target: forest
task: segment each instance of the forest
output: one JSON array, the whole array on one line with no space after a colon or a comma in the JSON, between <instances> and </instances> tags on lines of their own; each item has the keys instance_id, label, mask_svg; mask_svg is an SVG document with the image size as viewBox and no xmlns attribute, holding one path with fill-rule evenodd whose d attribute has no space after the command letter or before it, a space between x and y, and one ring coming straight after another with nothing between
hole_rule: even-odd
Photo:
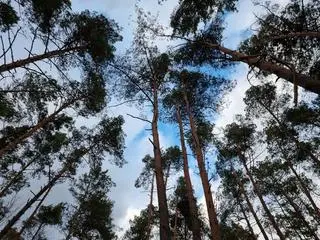
<instances>
[{"instance_id":1,"label":"forest","mask_svg":"<svg viewBox=\"0 0 320 240\"><path fill-rule=\"evenodd\" d=\"M0 240L188 240L295 240L320 239L320 0L147 0L155 8L164 8L168 17L164 23L144 6L146 0L132 0L134 9L129 19L132 33L110 16L121 15L121 11L113 7L117 1L65 0L0 0ZM240 42L232 45L226 37L228 18L234 14L254 15L254 21L242 35ZM80 11L75 4L89 6L95 2L104 4L106 10L117 11L114 15L84 7ZM232 110L228 122L220 117L223 111L230 110L230 102L243 102L243 109ZM249 3L260 10L254 13L239 6ZM139 201L134 213L128 214L135 201ZM118 1L130 7L130 0ZM243 95L235 94L239 88L243 89ZM238 18L238 28L244 23ZM120 214L126 223L120 224ZM126 191L135 191L130 195L125 195Z\"/></svg>"}]
</instances>

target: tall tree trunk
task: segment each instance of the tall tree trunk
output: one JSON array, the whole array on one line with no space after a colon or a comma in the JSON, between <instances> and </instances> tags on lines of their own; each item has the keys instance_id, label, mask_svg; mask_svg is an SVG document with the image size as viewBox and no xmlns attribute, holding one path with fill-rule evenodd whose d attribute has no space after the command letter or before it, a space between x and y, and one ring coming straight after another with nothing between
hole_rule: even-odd
<instances>
[{"instance_id":1,"label":"tall tree trunk","mask_svg":"<svg viewBox=\"0 0 320 240\"><path fill-rule=\"evenodd\" d=\"M37 236L41 229L44 225L42 222L38 227L37 230L34 234L31 240L35 240Z\"/></svg>"},{"instance_id":2,"label":"tall tree trunk","mask_svg":"<svg viewBox=\"0 0 320 240\"><path fill-rule=\"evenodd\" d=\"M148 208L148 218L147 235L147 240L149 240L151 236L152 227L153 217L153 200L154 184L154 179L155 175L153 172L151 185L150 198L150 202Z\"/></svg>"},{"instance_id":3,"label":"tall tree trunk","mask_svg":"<svg viewBox=\"0 0 320 240\"><path fill-rule=\"evenodd\" d=\"M272 62L261 59L261 56L250 56L243 53L226 48L218 44L214 44L206 42L201 42L202 44L220 51L225 54L231 56L233 61L239 61L258 68L261 70L274 74L280 78L284 79L294 84L296 80L297 85L307 90L315 93L320 94L320 83L319 79L314 79L310 76L305 74L295 73L295 81L294 82L293 71L283 66L278 65Z\"/></svg>"},{"instance_id":4,"label":"tall tree trunk","mask_svg":"<svg viewBox=\"0 0 320 240\"><path fill-rule=\"evenodd\" d=\"M37 194L34 195L32 199L28 200L28 201L24 206L16 215L11 218L1 231L0 234L0 239L2 239L8 232L13 226L16 222L20 220L21 216L23 216L28 209L46 192L53 187L56 183L63 175L68 169L67 165L61 169L46 185L40 189Z\"/></svg>"},{"instance_id":5,"label":"tall tree trunk","mask_svg":"<svg viewBox=\"0 0 320 240\"><path fill-rule=\"evenodd\" d=\"M169 220L168 208L167 203L166 190L164 182L161 153L160 147L160 143L158 129L158 120L159 116L158 101L158 95L156 87L154 89L153 114L152 127L153 143L153 147L155 162L155 166L156 182L157 188L158 202L160 217L160 240L166 240L171 239L170 235Z\"/></svg>"},{"instance_id":6,"label":"tall tree trunk","mask_svg":"<svg viewBox=\"0 0 320 240\"><path fill-rule=\"evenodd\" d=\"M256 222L265 240L269 240L268 236L265 231L264 228L261 223L253 207L252 203L251 203L249 198L244 188L243 184L239 178L235 175L235 177L239 186L240 191L241 193L244 197L248 206L248 207Z\"/></svg>"},{"instance_id":7,"label":"tall tree trunk","mask_svg":"<svg viewBox=\"0 0 320 240\"><path fill-rule=\"evenodd\" d=\"M174 224L173 235L173 240L177 240L177 227L178 213L178 208L176 205L175 214Z\"/></svg>"},{"instance_id":8,"label":"tall tree trunk","mask_svg":"<svg viewBox=\"0 0 320 240\"><path fill-rule=\"evenodd\" d=\"M5 146L1 149L0 150L0 158L7 152L13 149L19 144L20 144L25 140L31 136L45 126L50 122L54 120L55 118L59 113L73 104L77 101L81 99L82 98L75 98L71 100L70 100L62 105L62 106L50 115L46 117L41 120L33 127L25 133L16 139Z\"/></svg>"},{"instance_id":9,"label":"tall tree trunk","mask_svg":"<svg viewBox=\"0 0 320 240\"><path fill-rule=\"evenodd\" d=\"M245 209L242 203L240 198L238 197L240 196L235 197L237 198L237 202L240 208L242 214L246 222L248 228L253 237L253 239L257 240L255 239L257 239L251 224L248 217Z\"/></svg>"},{"instance_id":10,"label":"tall tree trunk","mask_svg":"<svg viewBox=\"0 0 320 240\"><path fill-rule=\"evenodd\" d=\"M292 207L294 210L296 214L295 215L299 217L301 219L305 226L312 235L313 236L315 240L319 240L319 237L318 237L316 232L312 229L311 228L309 224L305 218L301 210L293 200L285 191L281 191L282 194L288 202Z\"/></svg>"},{"instance_id":11,"label":"tall tree trunk","mask_svg":"<svg viewBox=\"0 0 320 240\"><path fill-rule=\"evenodd\" d=\"M70 53L80 51L85 49L87 47L83 46L79 46L77 47L71 47L58 50L56 50L33 56L29 57L25 59L18 60L11 63L0 65L0 73L18 68L23 67L29 64L39 61L52 58L63 55L67 53Z\"/></svg>"},{"instance_id":12,"label":"tall tree trunk","mask_svg":"<svg viewBox=\"0 0 320 240\"><path fill-rule=\"evenodd\" d=\"M184 131L181 116L180 109L177 107L176 109L178 125L179 125L180 139L182 152L183 160L184 166L183 164L184 177L186 184L187 195L189 204L189 208L191 219L191 223L193 238L194 240L198 240L201 239L201 233L200 222L198 216L197 209L196 200L193 194L193 189L189 172L188 160L187 156L187 152L185 144Z\"/></svg>"},{"instance_id":13,"label":"tall tree trunk","mask_svg":"<svg viewBox=\"0 0 320 240\"><path fill-rule=\"evenodd\" d=\"M261 194L258 186L253 178L249 169L247 165L245 157L241 154L239 155L240 159L246 171L247 176L248 175L253 187L253 189L259 200L268 218L275 230L276 230L277 234L281 240L285 240L285 237L281 230L276 222L274 217L267 206Z\"/></svg>"},{"instance_id":14,"label":"tall tree trunk","mask_svg":"<svg viewBox=\"0 0 320 240\"><path fill-rule=\"evenodd\" d=\"M289 168L293 173L298 180L299 184L301 187L303 192L310 202L318 217L318 218L320 217L320 213L319 209L311 195L311 194L308 188L303 181L300 176L295 169L291 161L290 160L286 160L286 161L288 164Z\"/></svg>"},{"instance_id":15,"label":"tall tree trunk","mask_svg":"<svg viewBox=\"0 0 320 240\"><path fill-rule=\"evenodd\" d=\"M44 201L47 197L49 193L51 190L51 188L49 188L41 199L36 207L28 218L25 222L21 228L19 232L20 236L22 235L26 228L28 223L31 221L38 211L39 209L42 205Z\"/></svg>"},{"instance_id":16,"label":"tall tree trunk","mask_svg":"<svg viewBox=\"0 0 320 240\"><path fill-rule=\"evenodd\" d=\"M213 201L213 199L208 177L207 172L205 167L205 163L200 143L199 138L197 133L197 129L194 121L189 103L186 93L185 91L183 94L187 112L189 118L190 126L192 134L192 137L195 147L196 158L197 160L200 173L201 180L204 192L207 208L208 215L209 219L209 223L211 231L212 236L214 240L220 240L221 238L220 228L215 207Z\"/></svg>"},{"instance_id":17,"label":"tall tree trunk","mask_svg":"<svg viewBox=\"0 0 320 240\"><path fill-rule=\"evenodd\" d=\"M171 163L169 163L169 165L167 167L165 176L164 185L165 183L165 188L167 188L167 184L170 173Z\"/></svg>"}]
</instances>

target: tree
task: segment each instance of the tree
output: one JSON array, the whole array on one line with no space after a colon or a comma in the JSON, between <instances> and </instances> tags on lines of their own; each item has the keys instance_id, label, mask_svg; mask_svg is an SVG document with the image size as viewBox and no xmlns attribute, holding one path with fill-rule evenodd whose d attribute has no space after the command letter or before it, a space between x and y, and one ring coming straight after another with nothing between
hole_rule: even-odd
<instances>
[{"instance_id":1,"label":"tree","mask_svg":"<svg viewBox=\"0 0 320 240\"><path fill-rule=\"evenodd\" d=\"M83 104L88 109L82 109L78 112L84 115L101 110L104 106L106 93L105 88L106 79L101 67L108 61L112 60L115 49L113 44L122 39L117 32L118 28L116 24L101 15L93 14L88 11L77 14L70 11L70 1L64 0L54 0L48 5L38 1L24 0L18 3L20 11L18 17L16 9L8 3L2 3L2 7L8 10L10 14L2 16L3 29L8 35L7 41L2 38L3 52L1 56L3 63L0 67L3 79L11 77L12 81L7 80L1 91L5 111L11 112L11 118L5 119L8 127L16 127L13 122L25 120L23 114L16 114L21 110L29 109L24 113L38 123L25 128L15 140L1 147L0 152L1 157L9 151L14 149L23 142L56 118L61 112L74 106ZM25 47L26 51L24 58L15 61L15 49L19 49L17 40L23 42L24 38L32 38L31 47ZM68 72L76 67L82 72L82 81L70 79ZM48 101L54 102L61 107L50 113L47 108ZM48 66L45 61L49 62L55 69L51 71L55 76L54 78L47 73ZM20 32L25 21L28 25L23 34ZM11 63L7 60L9 53L11 57ZM56 75L60 75L60 80L55 80ZM33 112L36 116L40 118L34 119ZM97 98L92 97L94 91ZM14 31L14 37L10 33ZM8 113L3 113L8 117ZM36 110L41 111L39 114ZM14 75L11 71L15 71Z\"/></svg>"},{"instance_id":2,"label":"tree","mask_svg":"<svg viewBox=\"0 0 320 240\"><path fill-rule=\"evenodd\" d=\"M64 203L60 203L56 205L41 206L37 215L32 217L31 219L30 216L26 222L25 221L24 227L27 228L30 239L36 239L40 237L41 239L41 230L43 230L45 226L50 226L61 225L62 223L62 219L64 208ZM19 234L19 236L21 236L23 232L20 229ZM36 231L32 232L32 231L35 227Z\"/></svg>"},{"instance_id":3,"label":"tree","mask_svg":"<svg viewBox=\"0 0 320 240\"><path fill-rule=\"evenodd\" d=\"M150 202L148 208L148 224L146 236L149 240L152 235L151 233L154 220L155 217L154 212L155 207L153 205L154 178L155 174L155 160L150 155L146 155L141 161L145 164L143 169L135 183L135 187L139 188L142 187L147 190L150 186ZM173 146L166 149L162 151L162 155L163 165L162 164L163 173L165 176L165 186L167 186L169 176L172 169L178 172L180 171L182 164L181 151L177 146Z\"/></svg>"},{"instance_id":4,"label":"tree","mask_svg":"<svg viewBox=\"0 0 320 240\"><path fill-rule=\"evenodd\" d=\"M101 167L101 162L99 163L93 162L88 174L84 174L82 178L79 179L71 190L76 201L67 224L67 233L66 239L70 239L72 237L78 239L101 239L105 240L110 239L116 239L116 236L113 227L111 215L113 204L111 200L106 196L112 186L114 185L107 173L107 171L103 171Z\"/></svg>"},{"instance_id":5,"label":"tree","mask_svg":"<svg viewBox=\"0 0 320 240\"><path fill-rule=\"evenodd\" d=\"M205 195L211 231L213 238L220 239L219 225L216 212L213 201L203 155L203 145L201 144L195 121L195 118L202 119L208 111L202 109L214 106L218 102L220 94L226 90L226 85L222 84L224 79L221 79L195 72L181 71L183 72L173 72L171 75L172 82L175 83L176 100L172 99L172 100L168 99L168 104L170 108L170 100L172 102L171 107L181 107L176 104L181 104L183 107L189 122L192 135L192 140L200 172L201 179ZM215 96L211 95L213 92L217 93ZM179 97L183 100L179 103Z\"/></svg>"},{"instance_id":6,"label":"tree","mask_svg":"<svg viewBox=\"0 0 320 240\"><path fill-rule=\"evenodd\" d=\"M248 216L247 216L243 201L244 201L247 206L249 211L253 217L259 229L262 234L264 239L268 240L269 238L263 226L261 221L258 216L257 212L254 208L253 203L251 203L255 200L250 200L250 196L247 189L248 184L248 180L242 174L241 170L236 170L237 165L232 161L230 159L230 152L223 147L222 143L218 143L218 160L216 163L217 172L221 178L222 182L221 185L222 189L223 201L221 205L222 207L222 221L226 226L228 222L234 223L233 219L230 215L235 212L240 211L244 218L251 234L251 238L256 239L256 237L252 227ZM239 210L235 209L238 207L240 208Z\"/></svg>"},{"instance_id":7,"label":"tree","mask_svg":"<svg viewBox=\"0 0 320 240\"><path fill-rule=\"evenodd\" d=\"M220 59L242 62L267 74L274 74L279 78L287 80L295 85L295 95L297 91L296 85L302 87L309 91L319 94L320 90L319 77L317 61L310 60L310 56L315 59L318 59L317 55L319 48L319 22L317 21L320 7L319 2L315 0L305 3L297 0L289 2L284 8L274 12L275 7L269 6L264 6L267 13L262 17L258 18L258 32L244 42L242 46L238 51L234 51L223 46L222 39L222 19L225 12L236 10L236 5L237 1L233 0L227 1L204 1L200 2L192 0L179 1L179 6L173 14L171 20L171 25L174 30L173 37L181 38L187 40L186 45L177 51L186 64L190 64L217 63L213 66L222 65L219 63ZM198 27L201 22L205 22L205 29L199 31ZM192 34L191 38L185 37Z\"/></svg>"},{"instance_id":8,"label":"tree","mask_svg":"<svg viewBox=\"0 0 320 240\"><path fill-rule=\"evenodd\" d=\"M170 238L169 216L167 203L166 188L164 179L163 168L164 161L161 152L161 147L158 128L159 114L159 102L161 94L166 90L166 76L169 68L170 62L169 56L165 53L160 53L155 45L148 36L145 26L145 20L141 10L138 14L138 25L135 37L135 43L127 57L113 66L121 81L121 89L119 90L124 98L128 100L139 99L142 104L147 103L151 105L152 117L152 121L138 117L135 117L151 124L152 141L150 138L149 140L153 146L154 158L155 174L157 189L158 203L160 214L160 238L164 240ZM119 87L119 82L117 84Z\"/></svg>"},{"instance_id":9,"label":"tree","mask_svg":"<svg viewBox=\"0 0 320 240\"><path fill-rule=\"evenodd\" d=\"M224 149L229 151L228 158L236 158L243 167L252 185L254 193L257 195L258 199L264 210L264 211L280 239L285 239L285 236L279 226L274 217L263 198L260 185L256 181L253 177L252 171L249 166L250 161L248 157L252 152L252 148L254 141L255 125L250 123L237 124L236 122L226 126L224 137L225 137Z\"/></svg>"},{"instance_id":10,"label":"tree","mask_svg":"<svg viewBox=\"0 0 320 240\"><path fill-rule=\"evenodd\" d=\"M280 113L285 109L288 109L287 103L290 98L289 95L278 96L276 92L276 87L270 84L263 85L257 86L251 88L247 90L245 99L244 100L247 105L247 114L249 114L256 117L260 114L266 114L272 117L274 122L279 128L284 136L291 142L299 149L303 152L305 152L314 163L317 169L320 162L318 158L314 152L318 151L317 150L318 146L315 146L307 141L300 140L298 132L286 121L285 116ZM312 137L310 142L313 141Z\"/></svg>"},{"instance_id":11,"label":"tree","mask_svg":"<svg viewBox=\"0 0 320 240\"><path fill-rule=\"evenodd\" d=\"M144 209L141 211L139 216L135 216L134 219L129 221L130 226L129 230L126 231L124 235L124 239L127 240L145 240L152 239L150 238L154 235L149 234L149 230L150 231L148 227L149 223L148 224L149 220L148 221L149 216L148 209Z\"/></svg>"},{"instance_id":12,"label":"tree","mask_svg":"<svg viewBox=\"0 0 320 240\"><path fill-rule=\"evenodd\" d=\"M75 176L77 168L82 161L84 157L89 157L91 161L101 162L105 153L107 153L114 157L114 162L120 166L123 164L123 142L124 142L122 130L123 119L119 117L117 118L103 119L97 126L95 130L89 130L84 127L82 128L82 132L78 131L73 131L73 137L70 142L70 146L75 147L68 151L64 152L61 159L60 168L55 171L49 172L49 178L47 183L30 199L24 205L7 223L2 229L0 233L0 237L6 235L11 228L15 225L31 206L44 194L52 189L62 178Z\"/></svg>"}]
</instances>

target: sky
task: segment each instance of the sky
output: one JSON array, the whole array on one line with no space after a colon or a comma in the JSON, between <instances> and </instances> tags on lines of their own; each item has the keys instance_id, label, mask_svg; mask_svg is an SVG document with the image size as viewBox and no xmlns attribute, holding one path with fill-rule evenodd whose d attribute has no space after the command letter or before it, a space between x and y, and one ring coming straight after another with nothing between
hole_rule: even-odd
<instances>
[{"instance_id":1,"label":"sky","mask_svg":"<svg viewBox=\"0 0 320 240\"><path fill-rule=\"evenodd\" d=\"M125 119L124 130L126 134L126 145L125 158L128 163L122 168L115 167L111 165L107 164L106 165L113 180L116 184L109 195L114 202L113 217L117 232L121 235L129 226L129 220L139 213L141 209L146 208L149 201L148 193L142 189L136 189L134 186L135 179L139 176L143 166L141 160L145 154L152 154L152 147L148 139L151 133L145 130L148 126L148 123L128 117L127 113L138 116L140 111L133 106L123 105L121 107L109 109L109 114L113 115L122 114ZM138 1L128 0L119 0L115 1L107 0L72 0L72 9L78 11L86 10L86 9L99 12L116 21L122 29L121 33L124 40L116 46L118 53L122 53L130 46L135 26L135 5L142 7L146 12L150 11L154 15L158 15L160 23L165 26L168 26L171 12L176 5L177 1L169 0L165 1L162 5L158 5L156 0L142 0ZM253 23L255 19L253 12L259 14L260 9L255 8L253 4L250 0L239 1L238 13L229 14L226 19L226 30L224 34L224 43L227 47L235 49L244 38L250 34L250 27ZM237 81L237 85L225 98L226 104L224 108L216 118L216 129L220 129L227 124L233 122L235 114L243 112L244 106L242 99L246 90L249 86L247 79L248 68L244 65L239 65L228 74L230 79ZM162 126L160 129L160 142L163 149L177 143L178 136L176 131L171 131ZM205 204L204 198L202 192L200 179L196 174L196 167L192 164L190 171L195 189L200 203ZM166 42L157 42L160 49L165 50ZM168 184L174 186L174 179ZM214 189L216 190L217 184L214 184Z\"/></svg>"},{"instance_id":2,"label":"sky","mask_svg":"<svg viewBox=\"0 0 320 240\"><path fill-rule=\"evenodd\" d=\"M121 106L107 108L107 113L111 116L123 115L125 120L124 129L126 136L126 142L125 159L128 163L121 168L112 165L107 162L103 165L109 169L109 173L116 185L111 191L109 195L110 199L114 202L113 217L116 230L120 236L128 227L130 219L139 214L140 210L146 208L149 201L148 193L142 189L135 189L134 184L143 167L141 160L146 154L153 154L152 146L148 139L151 135L150 131L146 130L150 127L148 123L130 117L126 114L140 116L140 110L133 106L129 105L121 105ZM169 26L170 15L177 4L178 0L170 0L164 1L162 5L158 5L156 0L81 0L72 0L72 7L74 11L81 11L86 10L95 11L115 20L122 29L121 34L123 37L123 41L117 44L117 53L122 54L129 48L133 39L133 35L135 27L136 12L135 11L136 6L143 8L146 12L150 12L154 15L158 15L160 25ZM223 40L225 46L235 50L241 41L251 33L250 28L255 19L254 13L259 14L262 10L254 6L251 0L240 0L237 13L229 14L226 18L226 27ZM215 119L216 131L220 131L226 124L231 123L234 119L235 114L242 113L244 108L243 98L246 90L249 86L247 79L248 68L244 65L238 65L228 73L229 80L236 80L237 84L233 90L225 97L224 102L226 103L223 109ZM178 134L177 129L173 126L167 126L160 123L160 142L163 149L173 145L178 144ZM54 203L58 201L63 197L63 201L68 202L72 202L72 197L68 191L68 186L62 184L56 186L48 198L46 204ZM197 175L197 169L194 162L190 162L190 173L195 190L199 203L205 204L204 197L202 192L200 179ZM162 50L166 50L167 41L157 41L157 46ZM59 239L58 233L52 231L49 239ZM169 187L173 187L176 180L172 179L168 182ZM213 188L216 192L218 183L215 181ZM39 180L35 187L40 187L41 183ZM276 1L283 4L287 0ZM118 103L115 99L110 105ZM85 120L80 120L81 123L86 124Z\"/></svg>"}]
</instances>

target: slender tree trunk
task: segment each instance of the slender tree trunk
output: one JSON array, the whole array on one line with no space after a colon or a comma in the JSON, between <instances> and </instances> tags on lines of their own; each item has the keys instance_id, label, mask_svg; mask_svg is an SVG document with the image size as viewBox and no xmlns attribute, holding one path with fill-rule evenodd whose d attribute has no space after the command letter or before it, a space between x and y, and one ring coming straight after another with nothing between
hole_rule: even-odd
<instances>
[{"instance_id":1,"label":"slender tree trunk","mask_svg":"<svg viewBox=\"0 0 320 240\"><path fill-rule=\"evenodd\" d=\"M79 98L75 98L65 103L58 109L55 112L39 121L38 124L33 127L28 131L16 139L5 146L1 149L0 150L0 158L7 152L13 149L19 144L20 144L25 140L31 136L45 126L50 122L54 120L55 118L59 113L73 104L77 101L81 99Z\"/></svg>"},{"instance_id":2,"label":"slender tree trunk","mask_svg":"<svg viewBox=\"0 0 320 240\"><path fill-rule=\"evenodd\" d=\"M153 113L152 128L153 142L153 146L155 162L155 167L156 181L157 189L158 201L160 216L160 240L166 240L171 239L170 235L169 220L168 208L167 204L166 189L165 187L162 166L162 162L159 137L158 128L159 109L158 108L158 95L156 87L154 89Z\"/></svg>"},{"instance_id":3,"label":"slender tree trunk","mask_svg":"<svg viewBox=\"0 0 320 240\"><path fill-rule=\"evenodd\" d=\"M19 172L15 174L15 176L1 189L0 194L0 198L2 198L4 196L11 186L15 184L26 169L33 163L37 160L37 158L33 158L32 160L28 162L25 166L23 166Z\"/></svg>"},{"instance_id":4,"label":"slender tree trunk","mask_svg":"<svg viewBox=\"0 0 320 240\"><path fill-rule=\"evenodd\" d=\"M33 236L31 240L35 240L36 238L36 237L40 231L44 224L42 223L41 223L38 228L34 235Z\"/></svg>"},{"instance_id":5,"label":"slender tree trunk","mask_svg":"<svg viewBox=\"0 0 320 240\"><path fill-rule=\"evenodd\" d=\"M296 214L295 215L299 217L303 222L305 226L312 235L313 236L315 240L319 240L319 238L314 230L312 230L309 224L305 218L301 210L293 200L285 191L281 191L281 192L285 198L292 207L294 210Z\"/></svg>"},{"instance_id":6,"label":"slender tree trunk","mask_svg":"<svg viewBox=\"0 0 320 240\"><path fill-rule=\"evenodd\" d=\"M253 239L257 240L255 239L257 239L253 229L250 222L245 210L244 207L241 202L241 198L240 200L238 196L237 197L237 201L240 207L240 209L247 224L249 230L253 237Z\"/></svg>"},{"instance_id":7,"label":"slender tree trunk","mask_svg":"<svg viewBox=\"0 0 320 240\"><path fill-rule=\"evenodd\" d=\"M177 113L177 119L179 127L180 134L180 138L182 153L184 165L183 166L184 173L184 177L186 184L187 193L189 205L189 208L191 219L193 239L197 240L201 239L201 233L200 222L198 216L197 209L196 200L193 194L193 189L189 172L188 160L187 156L187 152L185 144L184 133L181 116L180 110L178 107L176 111Z\"/></svg>"},{"instance_id":8,"label":"slender tree trunk","mask_svg":"<svg viewBox=\"0 0 320 240\"><path fill-rule=\"evenodd\" d=\"M27 225L33 218L36 214L46 198L51 190L51 188L49 188L41 199L40 201L32 213L29 217L25 222L19 232L20 236L22 235L27 226Z\"/></svg>"},{"instance_id":9,"label":"slender tree trunk","mask_svg":"<svg viewBox=\"0 0 320 240\"><path fill-rule=\"evenodd\" d=\"M201 147L197 132L197 130L192 114L187 96L185 92L184 93L184 100L186 105L186 109L188 114L192 136L195 147L196 157L198 164L201 179L205 197L206 201L207 209L209 220L210 227L212 236L214 240L220 240L221 238L220 228L215 207L213 201L213 199L211 189L209 182L208 177L205 166L205 164Z\"/></svg>"},{"instance_id":10,"label":"slender tree trunk","mask_svg":"<svg viewBox=\"0 0 320 240\"><path fill-rule=\"evenodd\" d=\"M253 186L253 189L259 200L268 218L275 230L276 230L277 234L281 240L285 240L285 237L275 220L274 216L272 215L263 198L261 194L258 186L253 178L249 169L246 163L246 161L245 157L241 154L239 155L240 159L246 171L247 176L248 175L251 182Z\"/></svg>"},{"instance_id":11,"label":"slender tree trunk","mask_svg":"<svg viewBox=\"0 0 320 240\"><path fill-rule=\"evenodd\" d=\"M151 236L152 225L153 219L153 200L154 184L154 179L155 175L153 172L151 186L150 198L150 202L148 208L148 218L147 235L147 240L149 240Z\"/></svg>"},{"instance_id":12,"label":"slender tree trunk","mask_svg":"<svg viewBox=\"0 0 320 240\"><path fill-rule=\"evenodd\" d=\"M167 188L167 184L170 173L171 163L169 163L169 165L167 167L165 176L164 185L165 183L165 188Z\"/></svg>"},{"instance_id":13,"label":"slender tree trunk","mask_svg":"<svg viewBox=\"0 0 320 240\"><path fill-rule=\"evenodd\" d=\"M248 207L256 222L265 240L269 240L268 236L265 231L264 228L261 223L253 207L252 203L251 203L247 194L244 188L243 183L242 184L241 179L240 181L236 175L235 177L239 186L240 191L241 193L244 197L248 206Z\"/></svg>"},{"instance_id":14,"label":"slender tree trunk","mask_svg":"<svg viewBox=\"0 0 320 240\"><path fill-rule=\"evenodd\" d=\"M291 171L293 172L295 176L298 180L299 183L301 187L303 192L306 196L310 202L316 213L319 219L320 215L320 212L318 207L312 197L309 190L297 172L294 167L291 161L287 160L287 162Z\"/></svg>"},{"instance_id":15,"label":"slender tree trunk","mask_svg":"<svg viewBox=\"0 0 320 240\"><path fill-rule=\"evenodd\" d=\"M59 50L56 50L33 56L29 57L25 59L18 60L11 63L0 65L0 73L18 68L23 67L29 64L39 61L52 58L63 55L67 53L70 53L80 51L85 49L85 46L80 46L76 47L71 47Z\"/></svg>"},{"instance_id":16,"label":"slender tree trunk","mask_svg":"<svg viewBox=\"0 0 320 240\"><path fill-rule=\"evenodd\" d=\"M38 193L34 195L32 199L28 200L28 201L24 206L16 215L11 218L1 231L0 234L0 239L2 239L8 232L13 226L16 222L20 220L21 216L23 216L28 209L47 191L53 187L56 183L63 175L68 169L67 164L65 167L61 169L57 175L50 180L47 184L38 191Z\"/></svg>"},{"instance_id":17,"label":"slender tree trunk","mask_svg":"<svg viewBox=\"0 0 320 240\"><path fill-rule=\"evenodd\" d=\"M178 207L176 206L175 214L174 225L173 235L174 233L173 237L173 240L176 240L177 238L177 227L178 213Z\"/></svg>"}]
</instances>

